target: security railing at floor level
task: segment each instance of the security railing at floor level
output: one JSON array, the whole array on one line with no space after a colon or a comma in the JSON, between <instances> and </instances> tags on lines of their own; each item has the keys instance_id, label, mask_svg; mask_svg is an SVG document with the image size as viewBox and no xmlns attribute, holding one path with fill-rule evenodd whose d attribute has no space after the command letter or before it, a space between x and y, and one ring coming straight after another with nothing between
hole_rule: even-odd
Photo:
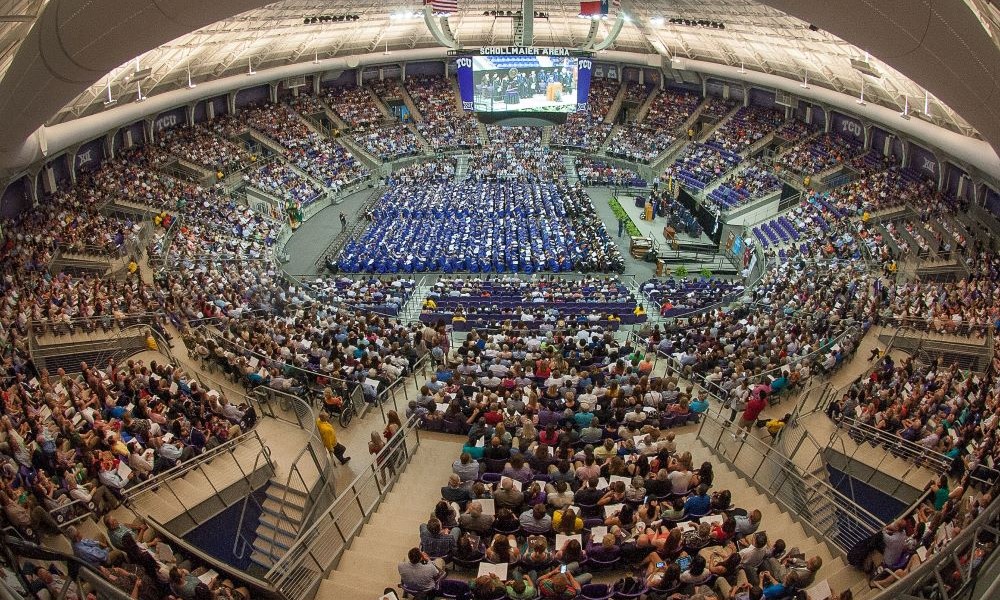
<instances>
[{"instance_id":1,"label":"security railing at floor level","mask_svg":"<svg viewBox=\"0 0 1000 600\"><path fill-rule=\"evenodd\" d=\"M337 563L349 545L397 482L420 444L418 417L413 416L389 441L370 464L347 486L343 488L335 502L307 529L301 533L284 555L266 574L265 579L286 599L312 598L321 581Z\"/></svg>"}]
</instances>

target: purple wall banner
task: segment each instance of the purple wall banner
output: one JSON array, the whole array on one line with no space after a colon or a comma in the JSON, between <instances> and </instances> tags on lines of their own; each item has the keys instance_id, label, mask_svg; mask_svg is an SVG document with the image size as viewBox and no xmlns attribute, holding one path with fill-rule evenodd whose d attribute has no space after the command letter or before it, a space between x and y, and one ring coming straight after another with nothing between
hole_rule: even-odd
<instances>
[{"instance_id":1,"label":"purple wall banner","mask_svg":"<svg viewBox=\"0 0 1000 600\"><path fill-rule=\"evenodd\" d=\"M242 108L247 106L265 103L269 97L269 86L263 85L237 91L235 103L237 108Z\"/></svg>"},{"instance_id":2,"label":"purple wall banner","mask_svg":"<svg viewBox=\"0 0 1000 600\"><path fill-rule=\"evenodd\" d=\"M473 59L469 56L457 57L455 63L457 79L459 87L463 110L468 111L474 110L475 98L475 87L473 75Z\"/></svg>"},{"instance_id":3,"label":"purple wall banner","mask_svg":"<svg viewBox=\"0 0 1000 600\"><path fill-rule=\"evenodd\" d=\"M934 155L931 151L926 149L911 142L910 148L911 148L909 163L910 167L921 172L930 177L937 178L939 171L939 165Z\"/></svg>"},{"instance_id":4,"label":"purple wall banner","mask_svg":"<svg viewBox=\"0 0 1000 600\"><path fill-rule=\"evenodd\" d=\"M77 171L92 171L97 169L103 161L104 157L104 138L98 138L80 146L76 154L74 160L74 166Z\"/></svg>"},{"instance_id":5,"label":"purple wall banner","mask_svg":"<svg viewBox=\"0 0 1000 600\"><path fill-rule=\"evenodd\" d=\"M831 112L831 132L847 137L852 137L858 139L864 139L864 129L862 123L858 120L838 112Z\"/></svg>"},{"instance_id":6,"label":"purple wall banner","mask_svg":"<svg viewBox=\"0 0 1000 600\"><path fill-rule=\"evenodd\" d=\"M775 95L774 91L755 88L749 88L749 101L751 105L762 106L762 107L771 108L775 107Z\"/></svg>"},{"instance_id":7,"label":"purple wall banner","mask_svg":"<svg viewBox=\"0 0 1000 600\"><path fill-rule=\"evenodd\" d=\"M162 113L156 117L153 123L154 132L168 130L178 126L186 124L186 107L179 107Z\"/></svg>"}]
</instances>

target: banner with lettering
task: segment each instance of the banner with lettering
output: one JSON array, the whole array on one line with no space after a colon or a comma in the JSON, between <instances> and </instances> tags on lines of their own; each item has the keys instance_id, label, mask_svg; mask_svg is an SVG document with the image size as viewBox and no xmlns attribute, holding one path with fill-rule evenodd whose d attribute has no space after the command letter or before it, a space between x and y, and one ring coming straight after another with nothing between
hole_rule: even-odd
<instances>
[{"instance_id":1,"label":"banner with lettering","mask_svg":"<svg viewBox=\"0 0 1000 600\"><path fill-rule=\"evenodd\" d=\"M838 112L833 112L831 116L832 117L831 132L847 137L852 137L858 139L864 139L864 131L862 123L858 120Z\"/></svg>"},{"instance_id":2,"label":"banner with lettering","mask_svg":"<svg viewBox=\"0 0 1000 600\"><path fill-rule=\"evenodd\" d=\"M474 111L475 87L473 76L473 59L469 56L464 56L456 58L456 71L463 109L467 111Z\"/></svg>"},{"instance_id":3,"label":"banner with lettering","mask_svg":"<svg viewBox=\"0 0 1000 600\"><path fill-rule=\"evenodd\" d=\"M593 64L591 59L587 58L579 58L578 63L577 100L577 111L581 112L587 109L588 98L591 81Z\"/></svg>"},{"instance_id":4,"label":"banner with lettering","mask_svg":"<svg viewBox=\"0 0 1000 600\"><path fill-rule=\"evenodd\" d=\"M937 160L931 151L915 144L911 143L911 148L910 167L919 171L927 176L936 178L938 176L939 168Z\"/></svg>"},{"instance_id":5,"label":"banner with lettering","mask_svg":"<svg viewBox=\"0 0 1000 600\"><path fill-rule=\"evenodd\" d=\"M78 150L74 158L74 166L77 172L86 171L92 171L98 169L104 158L104 138L98 138L82 145Z\"/></svg>"}]
</instances>

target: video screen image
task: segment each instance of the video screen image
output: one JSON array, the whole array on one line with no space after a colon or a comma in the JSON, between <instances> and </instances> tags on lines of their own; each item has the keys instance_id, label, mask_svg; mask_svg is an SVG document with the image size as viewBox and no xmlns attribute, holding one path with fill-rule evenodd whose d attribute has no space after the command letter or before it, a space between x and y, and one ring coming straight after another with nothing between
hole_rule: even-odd
<instances>
[{"instance_id":1,"label":"video screen image","mask_svg":"<svg viewBox=\"0 0 1000 600\"><path fill-rule=\"evenodd\" d=\"M575 112L578 108L578 59L574 57L522 56L474 56L473 60L474 100L474 110L484 112Z\"/></svg>"}]
</instances>

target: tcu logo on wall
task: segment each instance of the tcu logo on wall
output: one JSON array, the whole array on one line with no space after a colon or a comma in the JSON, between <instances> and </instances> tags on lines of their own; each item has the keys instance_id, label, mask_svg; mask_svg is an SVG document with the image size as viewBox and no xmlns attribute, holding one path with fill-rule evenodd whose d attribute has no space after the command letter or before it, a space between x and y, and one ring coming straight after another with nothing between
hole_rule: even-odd
<instances>
[{"instance_id":1,"label":"tcu logo on wall","mask_svg":"<svg viewBox=\"0 0 1000 600\"><path fill-rule=\"evenodd\" d=\"M856 122L849 120L844 120L842 124L842 131L849 133L856 137L861 137L863 134L863 130L860 124Z\"/></svg>"},{"instance_id":2,"label":"tcu logo on wall","mask_svg":"<svg viewBox=\"0 0 1000 600\"><path fill-rule=\"evenodd\" d=\"M472 68L473 62L471 58L460 58L456 60L456 64L458 68Z\"/></svg>"},{"instance_id":3,"label":"tcu logo on wall","mask_svg":"<svg viewBox=\"0 0 1000 600\"><path fill-rule=\"evenodd\" d=\"M161 117L155 121L155 128L159 131L167 128L171 128L177 125L178 121L177 115L167 115Z\"/></svg>"},{"instance_id":4,"label":"tcu logo on wall","mask_svg":"<svg viewBox=\"0 0 1000 600\"><path fill-rule=\"evenodd\" d=\"M578 62L578 68L581 69L590 70L592 67L592 61L588 59L580 59Z\"/></svg>"},{"instance_id":5,"label":"tcu logo on wall","mask_svg":"<svg viewBox=\"0 0 1000 600\"><path fill-rule=\"evenodd\" d=\"M921 169L933 174L936 172L936 162L928 157L921 157L922 162Z\"/></svg>"},{"instance_id":6,"label":"tcu logo on wall","mask_svg":"<svg viewBox=\"0 0 1000 600\"><path fill-rule=\"evenodd\" d=\"M463 101L463 110L471 111L474 110L474 103L470 101Z\"/></svg>"},{"instance_id":7,"label":"tcu logo on wall","mask_svg":"<svg viewBox=\"0 0 1000 600\"><path fill-rule=\"evenodd\" d=\"M87 164L92 161L92 150L87 149L85 152L79 153L76 157L76 166L79 167Z\"/></svg>"}]
</instances>

